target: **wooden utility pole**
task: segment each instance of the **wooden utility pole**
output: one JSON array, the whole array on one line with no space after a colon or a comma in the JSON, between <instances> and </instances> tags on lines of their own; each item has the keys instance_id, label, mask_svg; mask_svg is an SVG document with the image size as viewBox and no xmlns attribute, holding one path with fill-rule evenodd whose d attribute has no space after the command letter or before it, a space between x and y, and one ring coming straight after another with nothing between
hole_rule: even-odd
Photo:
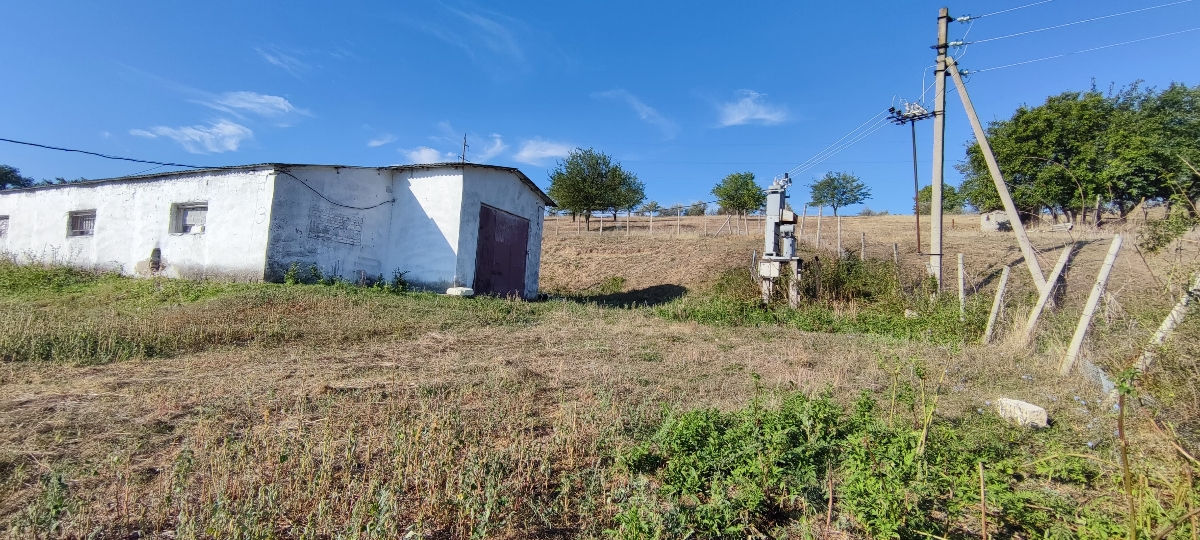
<instances>
[{"instance_id":1,"label":"wooden utility pole","mask_svg":"<svg viewBox=\"0 0 1200 540\"><path fill-rule=\"evenodd\" d=\"M1037 258L1000 170L983 128L978 118L955 62L952 58L946 58L945 62L957 88L959 96L973 128L975 136L987 165L994 184L1001 199L1028 268L1038 289L1044 289L1048 285ZM930 209L937 211L940 207Z\"/></svg>"},{"instance_id":2,"label":"wooden utility pole","mask_svg":"<svg viewBox=\"0 0 1200 540\"><path fill-rule=\"evenodd\" d=\"M945 101L945 80L947 61L947 50L948 24L951 19L947 8L939 9L938 24L937 58L935 74L935 86L933 128L932 193L931 202L930 269L940 292L942 281L942 224L943 214L942 209L944 161Z\"/></svg>"}]
</instances>

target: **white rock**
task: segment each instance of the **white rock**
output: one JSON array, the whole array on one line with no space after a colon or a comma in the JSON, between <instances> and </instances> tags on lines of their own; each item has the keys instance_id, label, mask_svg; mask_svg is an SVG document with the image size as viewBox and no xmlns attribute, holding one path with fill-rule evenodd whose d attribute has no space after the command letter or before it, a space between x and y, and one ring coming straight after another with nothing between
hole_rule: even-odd
<instances>
[{"instance_id":1,"label":"white rock","mask_svg":"<svg viewBox=\"0 0 1200 540\"><path fill-rule=\"evenodd\" d=\"M997 210L992 212L982 213L980 216L980 223L981 231L988 232L1011 231L1012 227L1011 223L1006 212Z\"/></svg>"},{"instance_id":2,"label":"white rock","mask_svg":"<svg viewBox=\"0 0 1200 540\"><path fill-rule=\"evenodd\" d=\"M446 290L446 295L455 296L470 297L474 295L474 289L467 287L451 287Z\"/></svg>"},{"instance_id":3,"label":"white rock","mask_svg":"<svg viewBox=\"0 0 1200 540\"><path fill-rule=\"evenodd\" d=\"M999 398L995 404L997 413L1003 418L1019 425L1043 428L1048 426L1048 418L1046 410L1041 407L1024 401L1007 398Z\"/></svg>"},{"instance_id":4,"label":"white rock","mask_svg":"<svg viewBox=\"0 0 1200 540\"><path fill-rule=\"evenodd\" d=\"M916 319L920 316L917 312L911 309L905 309L904 314L905 319Z\"/></svg>"}]
</instances>

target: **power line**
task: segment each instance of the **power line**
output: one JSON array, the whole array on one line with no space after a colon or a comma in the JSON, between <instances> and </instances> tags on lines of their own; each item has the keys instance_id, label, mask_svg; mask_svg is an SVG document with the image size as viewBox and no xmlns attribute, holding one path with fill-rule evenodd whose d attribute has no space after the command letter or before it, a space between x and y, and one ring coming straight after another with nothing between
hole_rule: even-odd
<instances>
[{"instance_id":1,"label":"power line","mask_svg":"<svg viewBox=\"0 0 1200 540\"><path fill-rule=\"evenodd\" d=\"M809 167L818 163L824 160L823 155L836 147L845 140L853 137L857 135L859 131L872 122L887 114L887 110L885 109L874 115L858 126L848 132L828 146L788 171L789 174L795 173L799 170L807 166Z\"/></svg>"},{"instance_id":2,"label":"power line","mask_svg":"<svg viewBox=\"0 0 1200 540\"><path fill-rule=\"evenodd\" d=\"M1176 0L1178 1L1118 13L1100 16L1041 28L1024 31L1011 34L978 40L970 43L976 44L1016 37L1081 24L1126 15L1172 6L1190 2L1193 0Z\"/></svg>"},{"instance_id":3,"label":"power line","mask_svg":"<svg viewBox=\"0 0 1200 540\"><path fill-rule=\"evenodd\" d=\"M83 150L58 147L23 141L4 138L0 138L0 141L17 144L30 146L53 150L86 154L109 159L151 164L162 166L170 166L197 169L219 168L221 167L198 166L185 164L145 160L116 156Z\"/></svg>"},{"instance_id":4,"label":"power line","mask_svg":"<svg viewBox=\"0 0 1200 540\"><path fill-rule=\"evenodd\" d=\"M975 16L968 16L967 20L979 19L982 18L1006 13L1051 2L1053 0L1042 0L1040 1L1002 10Z\"/></svg>"},{"instance_id":5,"label":"power line","mask_svg":"<svg viewBox=\"0 0 1200 540\"><path fill-rule=\"evenodd\" d=\"M885 117L877 120L869 127L856 134L851 138L834 147L828 148L812 158L805 164L799 165L788 173L798 175L808 171L849 147L854 145L877 132L888 123L888 119Z\"/></svg>"},{"instance_id":6,"label":"power line","mask_svg":"<svg viewBox=\"0 0 1200 540\"><path fill-rule=\"evenodd\" d=\"M1200 30L1200 27L1193 27L1187 29L1131 40L1115 43L1049 56L1038 58L997 66L974 70L964 71L964 74L971 73L971 74L1008 68L1048 60L1060 58L1076 54L1091 52L1104 49L1162 38Z\"/></svg>"}]
</instances>

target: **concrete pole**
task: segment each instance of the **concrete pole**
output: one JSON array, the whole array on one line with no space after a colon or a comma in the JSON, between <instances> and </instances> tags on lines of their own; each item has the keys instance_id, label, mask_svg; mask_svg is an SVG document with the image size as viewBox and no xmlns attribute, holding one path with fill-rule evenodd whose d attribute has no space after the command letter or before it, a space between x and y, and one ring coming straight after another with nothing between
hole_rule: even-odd
<instances>
[{"instance_id":1,"label":"concrete pole","mask_svg":"<svg viewBox=\"0 0 1200 540\"><path fill-rule=\"evenodd\" d=\"M1003 300L1010 274L1011 267L1005 266L1003 270L991 309L988 321L982 341L985 344L990 343L993 337L996 323L1001 309L1003 305Z\"/></svg>"},{"instance_id":2,"label":"concrete pole","mask_svg":"<svg viewBox=\"0 0 1200 540\"><path fill-rule=\"evenodd\" d=\"M654 216L653 212L650 212L649 219L649 235L653 237L653 230Z\"/></svg>"},{"instance_id":3,"label":"concrete pole","mask_svg":"<svg viewBox=\"0 0 1200 540\"><path fill-rule=\"evenodd\" d=\"M950 18L947 8L940 8L938 19L937 62L936 60L933 130L932 188L931 207L930 270L936 281L939 292L942 282L942 208L944 165L945 97L945 80L947 60L947 49L948 25Z\"/></svg>"},{"instance_id":4,"label":"concrete pole","mask_svg":"<svg viewBox=\"0 0 1200 540\"><path fill-rule=\"evenodd\" d=\"M837 215L835 210L835 216L837 235L837 253L838 259L842 259L844 254L842 243L842 232L840 215Z\"/></svg>"},{"instance_id":5,"label":"concrete pole","mask_svg":"<svg viewBox=\"0 0 1200 540\"><path fill-rule=\"evenodd\" d=\"M914 193L914 213L917 251L920 252L921 247L921 243L919 211L919 182L917 158L917 150L915 124L915 120L910 120L910 125L912 145L913 163Z\"/></svg>"},{"instance_id":6,"label":"concrete pole","mask_svg":"<svg viewBox=\"0 0 1200 540\"><path fill-rule=\"evenodd\" d=\"M860 232L860 261L865 261L865 232Z\"/></svg>"},{"instance_id":7,"label":"concrete pole","mask_svg":"<svg viewBox=\"0 0 1200 540\"><path fill-rule=\"evenodd\" d=\"M977 142L980 146L994 184L1003 204L1018 242L1027 266L1039 291L1048 285L1019 215L1010 195L983 128L978 118L954 60L950 57L946 62L949 71L957 87L958 92L974 131Z\"/></svg>"},{"instance_id":8,"label":"concrete pole","mask_svg":"<svg viewBox=\"0 0 1200 540\"><path fill-rule=\"evenodd\" d=\"M900 263L899 256L898 243L893 243L893 257L894 263L898 268Z\"/></svg>"},{"instance_id":9,"label":"concrete pole","mask_svg":"<svg viewBox=\"0 0 1200 540\"><path fill-rule=\"evenodd\" d=\"M816 234L815 239L815 247L818 251L821 247L821 239L822 217L823 207L818 207L817 222Z\"/></svg>"},{"instance_id":10,"label":"concrete pole","mask_svg":"<svg viewBox=\"0 0 1200 540\"><path fill-rule=\"evenodd\" d=\"M1158 349L1173 332L1177 325L1183 321L1193 296L1200 297L1200 273L1197 273L1190 290L1186 291L1172 310L1162 322L1136 362L1136 367L1140 372L1144 372L1150 368Z\"/></svg>"},{"instance_id":11,"label":"concrete pole","mask_svg":"<svg viewBox=\"0 0 1200 540\"><path fill-rule=\"evenodd\" d=\"M1083 341L1089 328L1099 301L1103 293L1123 240L1122 235L1118 234L1114 237L1083 311L1068 349L1060 366L1060 374L1065 375L1069 374L1079 355Z\"/></svg>"},{"instance_id":12,"label":"concrete pole","mask_svg":"<svg viewBox=\"0 0 1200 540\"><path fill-rule=\"evenodd\" d=\"M958 294L960 309L960 321L965 321L965 276L964 255L961 253L957 253L957 272Z\"/></svg>"},{"instance_id":13,"label":"concrete pole","mask_svg":"<svg viewBox=\"0 0 1200 540\"><path fill-rule=\"evenodd\" d=\"M804 234L804 230L807 212L807 203L803 207L799 230L798 238L803 242ZM765 228L764 230L764 236L765 234Z\"/></svg>"},{"instance_id":14,"label":"concrete pole","mask_svg":"<svg viewBox=\"0 0 1200 540\"><path fill-rule=\"evenodd\" d=\"M675 236L678 238L680 230L680 224L683 212L682 205L678 210L676 223L675 226Z\"/></svg>"},{"instance_id":15,"label":"concrete pole","mask_svg":"<svg viewBox=\"0 0 1200 540\"><path fill-rule=\"evenodd\" d=\"M1046 286L1041 289L1036 304L1030 313L1025 327L1023 339L1026 344L1032 340L1037 321L1046 305L1058 280L1076 246L1073 242L1065 247L1058 261L1052 271Z\"/></svg>"}]
</instances>

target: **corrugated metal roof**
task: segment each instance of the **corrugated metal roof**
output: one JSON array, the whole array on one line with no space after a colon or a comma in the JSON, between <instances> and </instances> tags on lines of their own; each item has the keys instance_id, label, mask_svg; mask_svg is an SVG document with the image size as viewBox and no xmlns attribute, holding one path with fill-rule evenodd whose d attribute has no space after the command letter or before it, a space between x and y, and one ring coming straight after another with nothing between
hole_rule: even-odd
<instances>
[{"instance_id":1,"label":"corrugated metal roof","mask_svg":"<svg viewBox=\"0 0 1200 540\"><path fill-rule=\"evenodd\" d=\"M441 163L397 165L378 167L318 164L272 163L266 163L184 170L177 171L71 182L59 184L42 184L29 187L0 190L0 195L9 192L25 192L39 190L113 183L148 181L221 172L242 172L269 169L282 169L312 167L356 169L368 169L396 171L450 168L460 169L469 167L504 171L513 173L548 206L556 206L555 202L519 169L513 167L459 162L445 162Z\"/></svg>"}]
</instances>

